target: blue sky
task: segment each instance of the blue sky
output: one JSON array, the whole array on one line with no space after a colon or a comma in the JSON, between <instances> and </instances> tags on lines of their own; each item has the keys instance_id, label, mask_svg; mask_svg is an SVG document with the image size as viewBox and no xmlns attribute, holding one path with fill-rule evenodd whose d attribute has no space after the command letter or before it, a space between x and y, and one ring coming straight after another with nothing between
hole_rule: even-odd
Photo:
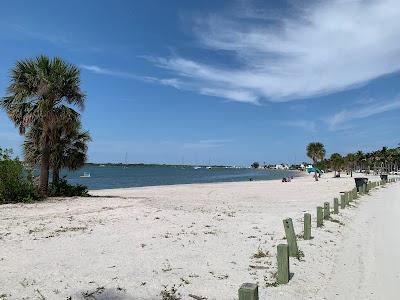
<instances>
[{"instance_id":1,"label":"blue sky","mask_svg":"<svg viewBox=\"0 0 400 300\"><path fill-rule=\"evenodd\" d=\"M93 140L89 149L89 162L121 162L128 152L128 162L163 163L249 164L253 161L273 163L304 161L306 144L315 140L324 143L328 152L371 151L384 145L392 147L400 143L400 25L400 1L267 1L244 0L238 1L74 1L1 1L0 9L0 95L5 95L9 70L17 60L43 54L62 57L82 69L82 88L87 94L87 102L82 117L84 127L91 132ZM13 148L19 153L22 139L4 113L0 111L0 146Z\"/></svg>"}]
</instances>

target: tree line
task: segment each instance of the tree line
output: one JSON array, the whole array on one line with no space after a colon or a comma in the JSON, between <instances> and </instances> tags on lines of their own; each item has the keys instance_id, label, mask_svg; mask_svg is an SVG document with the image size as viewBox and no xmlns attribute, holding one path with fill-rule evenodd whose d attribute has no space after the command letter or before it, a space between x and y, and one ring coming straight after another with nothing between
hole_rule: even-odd
<instances>
[{"instance_id":1,"label":"tree line","mask_svg":"<svg viewBox=\"0 0 400 300\"><path fill-rule=\"evenodd\" d=\"M379 150L368 152L359 151L342 156L340 153L333 153L329 158L325 158L326 153L324 145L321 143L317 142L315 143L310 143L307 147L307 156L313 160L314 167L325 170L333 170L335 174L345 171L352 176L354 171L377 175L394 172L399 172L400 160L400 144L394 148L383 147ZM316 172L315 174L316 181L318 180Z\"/></svg>"}]
</instances>

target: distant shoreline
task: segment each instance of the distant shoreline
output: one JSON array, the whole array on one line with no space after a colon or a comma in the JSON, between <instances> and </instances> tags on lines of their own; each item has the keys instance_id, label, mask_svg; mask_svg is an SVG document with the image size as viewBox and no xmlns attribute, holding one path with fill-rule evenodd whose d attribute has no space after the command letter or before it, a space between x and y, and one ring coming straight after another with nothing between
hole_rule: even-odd
<instances>
[{"instance_id":1,"label":"distant shoreline","mask_svg":"<svg viewBox=\"0 0 400 300\"><path fill-rule=\"evenodd\" d=\"M280 180L284 177L297 177L301 176L301 172L293 170L280 170L241 168L204 168L155 166L150 167L146 166L126 167L87 165L77 172L62 172L62 175L66 177L71 184L79 184L86 185L89 190L96 190L122 188L129 188L151 186L157 186L187 184L196 184L226 182L239 182L269 180ZM81 179L82 174L90 175Z\"/></svg>"},{"instance_id":2,"label":"distant shoreline","mask_svg":"<svg viewBox=\"0 0 400 300\"><path fill-rule=\"evenodd\" d=\"M89 189L89 193L92 192L98 192L110 190L130 190L134 189L155 188L171 187L188 186L198 186L217 185L232 184L249 182L249 180L239 180L237 181L225 181L211 182L207 182L195 183L197 182L189 183L164 184L160 185L152 185L140 186L122 187L108 188L100 189ZM269 179L256 179L251 182L258 183L275 181L281 183L282 178L273 178ZM296 177L297 178L308 177L308 174L305 172L293 170L285 170L290 172L297 173L294 177L294 181ZM269 170L272 171L283 171L281 170Z\"/></svg>"}]
</instances>

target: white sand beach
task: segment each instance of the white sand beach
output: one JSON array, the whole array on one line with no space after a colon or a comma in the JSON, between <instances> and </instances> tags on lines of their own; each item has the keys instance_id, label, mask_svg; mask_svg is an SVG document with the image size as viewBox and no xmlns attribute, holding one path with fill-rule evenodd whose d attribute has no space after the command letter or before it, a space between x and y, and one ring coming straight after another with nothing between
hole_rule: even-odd
<instances>
[{"instance_id":1,"label":"white sand beach","mask_svg":"<svg viewBox=\"0 0 400 300\"><path fill-rule=\"evenodd\" d=\"M238 299L237 290L243 282L259 283L260 299L393 299L400 290L400 238L394 234L397 227L396 221L400 216L400 184L396 183L377 189L357 200L353 207L348 208L333 216L338 222L325 221L325 226L317 229L315 223L316 207L353 188L355 179L345 176L333 179L331 174L327 174L317 182L310 176L295 178L292 182L268 181L180 185L91 191L95 198L53 199L41 203L0 205L0 294L5 299L88 299L92 294L98 299L160 299L160 293L166 285L169 290L174 284L183 299L192 299L189 294L212 299ZM293 217L296 233L302 233L302 220L304 212L311 212L313 220L312 241L299 240L298 244L305 256L301 260L291 259L290 265L293 276L289 284L272 287L276 270L276 244L285 243L282 218ZM254 258L259 249L266 253L266 257ZM373 181L379 177L368 176Z\"/></svg>"}]
</instances>

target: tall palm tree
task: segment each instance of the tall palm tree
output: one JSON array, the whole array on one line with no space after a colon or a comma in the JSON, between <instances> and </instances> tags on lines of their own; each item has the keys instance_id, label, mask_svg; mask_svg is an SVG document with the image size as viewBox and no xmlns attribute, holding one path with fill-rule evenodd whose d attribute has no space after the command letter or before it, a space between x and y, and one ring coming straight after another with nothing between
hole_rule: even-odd
<instances>
[{"instance_id":1,"label":"tall palm tree","mask_svg":"<svg viewBox=\"0 0 400 300\"><path fill-rule=\"evenodd\" d=\"M35 126L39 131L40 154L40 190L43 195L47 196L51 148L53 133L59 122L59 115L56 114L57 108L75 106L79 109L83 109L85 99L85 95L80 88L80 72L78 68L68 63L57 57L51 59L43 55L33 59L19 60L11 71L11 82L7 89L7 96L2 99L0 104L5 110L10 118L19 129L20 134L25 134L27 130Z\"/></svg>"},{"instance_id":2,"label":"tall palm tree","mask_svg":"<svg viewBox=\"0 0 400 300\"><path fill-rule=\"evenodd\" d=\"M315 142L313 143L309 143L306 150L307 150L307 156L311 158L313 161L313 165L315 169L318 161L323 159L326 153L325 148L323 144L319 142ZM316 169L314 173L315 177L315 180L318 181L318 177Z\"/></svg>"}]
</instances>

